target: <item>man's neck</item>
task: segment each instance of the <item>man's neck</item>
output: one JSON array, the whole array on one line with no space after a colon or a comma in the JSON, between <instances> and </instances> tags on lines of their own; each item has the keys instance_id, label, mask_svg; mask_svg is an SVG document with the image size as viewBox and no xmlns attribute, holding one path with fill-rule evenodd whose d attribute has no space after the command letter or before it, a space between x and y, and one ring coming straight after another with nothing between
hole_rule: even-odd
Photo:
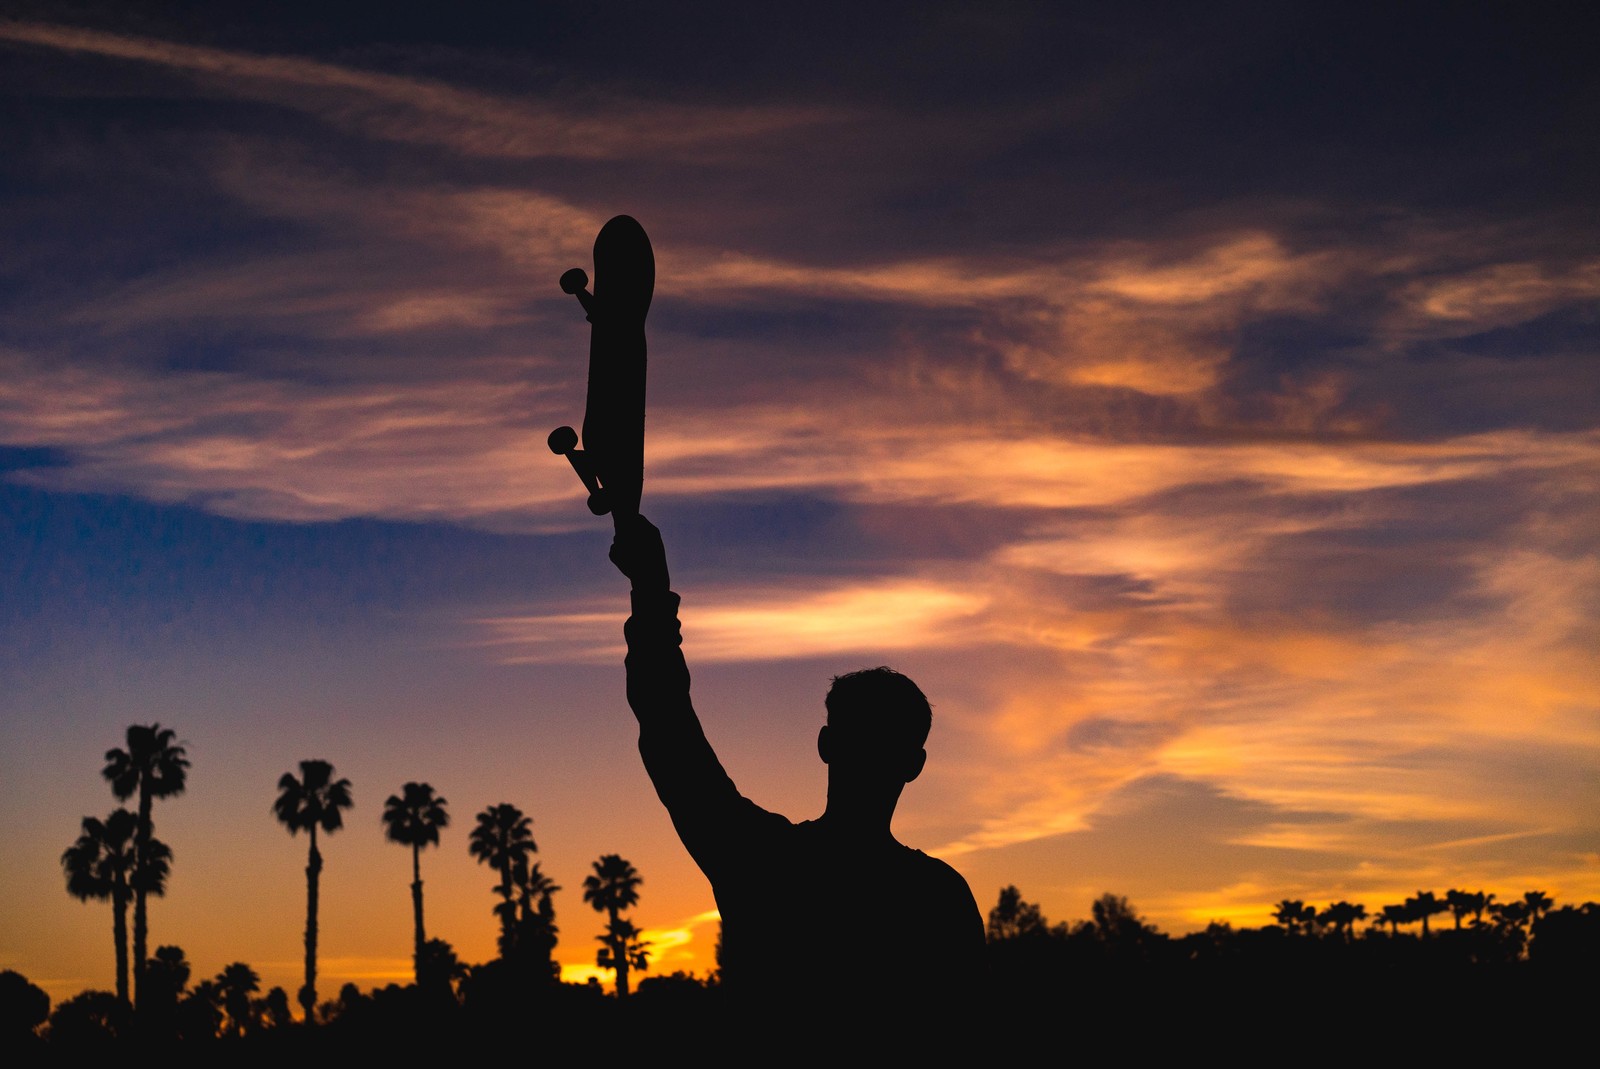
<instances>
[{"instance_id":1,"label":"man's neck","mask_svg":"<svg viewBox=\"0 0 1600 1069\"><path fill-rule=\"evenodd\" d=\"M897 789L890 791L851 790L830 782L826 809L818 821L831 834L854 841L896 843L891 830L891 821L901 792Z\"/></svg>"}]
</instances>

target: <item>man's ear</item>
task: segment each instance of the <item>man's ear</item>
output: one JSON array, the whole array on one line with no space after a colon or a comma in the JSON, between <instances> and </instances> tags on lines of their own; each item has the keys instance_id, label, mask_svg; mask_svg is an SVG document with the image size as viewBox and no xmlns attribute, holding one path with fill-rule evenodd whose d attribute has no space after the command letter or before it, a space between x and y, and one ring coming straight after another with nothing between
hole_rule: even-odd
<instances>
[{"instance_id":1,"label":"man's ear","mask_svg":"<svg viewBox=\"0 0 1600 1069\"><path fill-rule=\"evenodd\" d=\"M903 777L906 783L912 782L919 776L925 765L927 753L925 748L919 748L913 758L907 764L907 774Z\"/></svg>"},{"instance_id":2,"label":"man's ear","mask_svg":"<svg viewBox=\"0 0 1600 1069\"><path fill-rule=\"evenodd\" d=\"M820 730L817 739L817 751L824 764L830 763L831 741L828 725L824 724Z\"/></svg>"}]
</instances>

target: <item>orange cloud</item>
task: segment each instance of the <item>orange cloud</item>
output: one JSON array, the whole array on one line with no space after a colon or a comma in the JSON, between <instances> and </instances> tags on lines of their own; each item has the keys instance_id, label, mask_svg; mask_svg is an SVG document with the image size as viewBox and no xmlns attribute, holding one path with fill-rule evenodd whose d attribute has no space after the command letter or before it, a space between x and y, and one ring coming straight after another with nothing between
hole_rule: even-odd
<instances>
[{"instance_id":1,"label":"orange cloud","mask_svg":"<svg viewBox=\"0 0 1600 1069\"><path fill-rule=\"evenodd\" d=\"M966 638L960 623L981 613L987 601L982 594L933 581L882 579L818 590L816 582L751 590L698 593L689 636L695 662L739 662L809 657L840 653L921 649ZM473 621L490 634L481 644L497 650L496 658L507 663L533 663L560 660L619 660L618 623L626 614L620 605L612 612L495 617Z\"/></svg>"},{"instance_id":2,"label":"orange cloud","mask_svg":"<svg viewBox=\"0 0 1600 1069\"><path fill-rule=\"evenodd\" d=\"M1593 260L1560 266L1531 262L1498 263L1450 275L1423 278L1409 284L1402 295L1406 307L1425 318L1442 322L1447 326L1475 331L1526 321L1561 305L1590 300L1600 296L1600 261Z\"/></svg>"}]
</instances>

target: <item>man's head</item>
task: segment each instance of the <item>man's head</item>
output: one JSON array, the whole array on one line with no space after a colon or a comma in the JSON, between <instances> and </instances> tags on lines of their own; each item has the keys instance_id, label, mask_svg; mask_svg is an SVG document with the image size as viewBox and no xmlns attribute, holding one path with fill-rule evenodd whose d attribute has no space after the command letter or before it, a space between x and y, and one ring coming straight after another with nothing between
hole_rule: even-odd
<instances>
[{"instance_id":1,"label":"man's head","mask_svg":"<svg viewBox=\"0 0 1600 1069\"><path fill-rule=\"evenodd\" d=\"M924 746L931 727L931 707L925 695L909 677L884 666L847 673L834 678L825 700L828 720L819 738L819 751L824 761L832 766L844 765L888 773L901 783L909 782L919 774L926 757Z\"/></svg>"}]
</instances>

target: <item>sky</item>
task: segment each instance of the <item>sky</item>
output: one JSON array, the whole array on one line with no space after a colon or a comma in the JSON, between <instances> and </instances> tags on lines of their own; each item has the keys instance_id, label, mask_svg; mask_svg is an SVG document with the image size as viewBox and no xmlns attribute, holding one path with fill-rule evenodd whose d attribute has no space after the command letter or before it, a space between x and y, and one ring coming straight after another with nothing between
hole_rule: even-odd
<instances>
[{"instance_id":1,"label":"sky","mask_svg":"<svg viewBox=\"0 0 1600 1069\"><path fill-rule=\"evenodd\" d=\"M935 707L927 770L904 793L894 833L961 870L985 911L1013 883L1052 920L1079 920L1109 891L1167 932L1267 923L1277 900L1397 902L1419 890L1545 891L1560 905L1600 899L1600 153L1594 12L1560 4L608 4L0 4L0 759L3 763L0 960L59 998L114 984L110 907L69 897L58 862L82 821L117 805L99 769L130 723L173 727L192 761L187 791L154 811L176 861L166 896L152 903L150 946L181 944L200 979L240 960L292 993L300 983L305 847L270 815L278 776L318 757L352 781L355 806L323 845L320 992L410 979L410 851L382 839L382 800L415 779L447 798L453 823L422 860L429 931L472 963L494 956L493 877L465 849L475 812L504 801L525 810L555 895L564 976L592 976L602 919L580 897L592 861L617 852L637 867L652 973L711 970L716 906L640 767L620 668L627 585L605 558L611 533L545 435L583 417L588 324L556 283L616 213L638 218L656 248L644 506L667 542L700 718L745 794L797 820L820 814L827 779L814 747L831 675L888 663L917 679ZM866 942L850 968L883 969Z\"/></svg>"}]
</instances>

